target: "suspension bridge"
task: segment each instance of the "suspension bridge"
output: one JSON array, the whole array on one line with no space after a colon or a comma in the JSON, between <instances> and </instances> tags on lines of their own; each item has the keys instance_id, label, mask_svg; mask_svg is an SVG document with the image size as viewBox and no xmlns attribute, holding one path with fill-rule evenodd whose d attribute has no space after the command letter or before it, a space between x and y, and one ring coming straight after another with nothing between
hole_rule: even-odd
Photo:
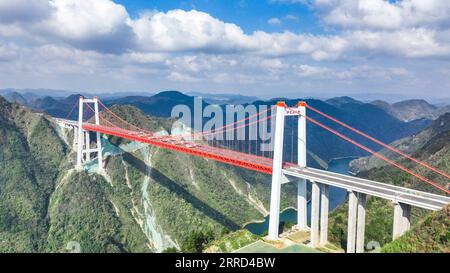
<instances>
[{"instance_id":1,"label":"suspension bridge","mask_svg":"<svg viewBox=\"0 0 450 273\"><path fill-rule=\"evenodd\" d=\"M362 132L303 102L299 102L295 107L289 107L284 102L280 102L268 109L242 119L208 131L192 132L176 135L161 135L132 123L122 118L95 97L91 99L80 97L78 104L74 106L68 116L78 105L78 121L63 119L54 119L60 124L74 129L74 144L77 148L77 168L81 170L84 164L93 158L97 158L99 170L104 170L100 135L104 134L147 144L173 151L209 159L231 165L271 175L272 179L268 238L274 240L279 238L280 193L282 184L297 183L298 229L310 231L310 246L315 247L325 245L328 239L329 187L338 187L348 191L349 204L347 242L347 253L364 252L365 215L367 195L389 200L394 203L393 240L410 230L411 206L432 210L438 210L450 203L448 182L444 186L394 161L307 115L307 109L327 119L392 151L449 181L450 175ZM442 195L425 192L355 177L307 167L306 156L307 146L306 125L308 121L398 168L417 180L426 183L442 192ZM258 136L259 131L251 129L262 125L269 126L271 133L265 131L261 134L271 134L271 138L261 137L269 140L269 149L261 149L262 140ZM311 211L310 226L307 220L307 183L311 183ZM285 135L285 125L290 120L296 124L297 136L294 137L294 126L290 126L291 134ZM257 137L239 140L237 135L243 132ZM96 133L96 145L91 148L90 132ZM285 140L290 139L290 145L286 145Z\"/></svg>"}]
</instances>

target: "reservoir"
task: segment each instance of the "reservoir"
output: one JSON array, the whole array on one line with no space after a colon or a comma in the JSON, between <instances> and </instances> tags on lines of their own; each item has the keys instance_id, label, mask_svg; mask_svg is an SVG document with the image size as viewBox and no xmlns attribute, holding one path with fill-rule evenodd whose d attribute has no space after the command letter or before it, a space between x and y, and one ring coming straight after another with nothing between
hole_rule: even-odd
<instances>
[{"instance_id":1,"label":"reservoir","mask_svg":"<svg viewBox=\"0 0 450 273\"><path fill-rule=\"evenodd\" d=\"M330 211L334 209L339 205L343 203L346 199L347 190L329 186L329 199ZM349 162L356 158L352 157L350 158L342 158L333 160L329 162L328 167L328 171L349 175ZM247 224L245 227L246 229L255 234L260 235L264 234L268 230L269 220L269 216L264 217L264 222ZM280 213L280 222L284 222L288 221L295 224L297 223L297 211L292 208L288 208ZM310 206L310 202L308 202L308 223L310 220L311 210ZM311 185L308 182L308 192L310 192Z\"/></svg>"}]
</instances>

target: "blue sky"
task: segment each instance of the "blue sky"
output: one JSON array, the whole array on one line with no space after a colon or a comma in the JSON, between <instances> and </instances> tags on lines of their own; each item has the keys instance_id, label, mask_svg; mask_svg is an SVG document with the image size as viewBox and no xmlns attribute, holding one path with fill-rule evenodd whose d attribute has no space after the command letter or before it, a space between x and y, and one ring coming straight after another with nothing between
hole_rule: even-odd
<instances>
[{"instance_id":1,"label":"blue sky","mask_svg":"<svg viewBox=\"0 0 450 273\"><path fill-rule=\"evenodd\" d=\"M164 90L173 90L218 93L237 93L265 98L277 96L296 97L329 97L343 95L359 97L377 97L430 98L436 101L450 96L450 0L400 0L396 1L374 0L242 0L238 1L200 0L187 1L91 0L0 0L0 88L44 88L94 92L145 91L152 93Z\"/></svg>"}]
</instances>

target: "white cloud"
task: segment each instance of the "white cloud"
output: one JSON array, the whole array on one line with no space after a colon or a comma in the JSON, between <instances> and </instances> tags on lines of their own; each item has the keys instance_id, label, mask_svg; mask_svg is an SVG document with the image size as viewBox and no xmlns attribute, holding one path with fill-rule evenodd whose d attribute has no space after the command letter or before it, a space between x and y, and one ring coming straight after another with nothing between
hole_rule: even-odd
<instances>
[{"instance_id":1,"label":"white cloud","mask_svg":"<svg viewBox=\"0 0 450 273\"><path fill-rule=\"evenodd\" d=\"M285 16L284 19L292 21L298 21L299 19L299 17L297 15L289 14Z\"/></svg>"},{"instance_id":2,"label":"white cloud","mask_svg":"<svg viewBox=\"0 0 450 273\"><path fill-rule=\"evenodd\" d=\"M19 55L17 46L13 44L9 44L1 45L0 43L0 62L4 62L11 61L18 57Z\"/></svg>"},{"instance_id":3,"label":"white cloud","mask_svg":"<svg viewBox=\"0 0 450 273\"><path fill-rule=\"evenodd\" d=\"M386 29L397 29L407 27L444 26L448 27L450 23L450 1L446 0L407 0L391 2L383 0L316 0L311 2L313 6L319 11L327 23L348 28L363 28Z\"/></svg>"},{"instance_id":4,"label":"white cloud","mask_svg":"<svg viewBox=\"0 0 450 273\"><path fill-rule=\"evenodd\" d=\"M330 69L322 67L311 66L309 65L304 64L300 65L295 65L294 68L299 75L303 77L328 77L332 75L332 71Z\"/></svg>"},{"instance_id":5,"label":"white cloud","mask_svg":"<svg viewBox=\"0 0 450 273\"><path fill-rule=\"evenodd\" d=\"M273 25L281 25L282 23L282 22L279 18L273 17L275 18L271 18L268 20L268 24Z\"/></svg>"},{"instance_id":6,"label":"white cloud","mask_svg":"<svg viewBox=\"0 0 450 273\"><path fill-rule=\"evenodd\" d=\"M33 0L34 5L48 6L48 14L42 16L38 22L31 24L16 12L17 18L12 18L0 26L0 34L19 35L26 34L45 43L67 43L80 49L95 50L99 52L120 54L127 52L155 53L162 52L200 52L214 54L242 52L270 56L303 55L315 60L334 60L352 55L353 51L386 54L403 57L418 57L441 56L448 54L449 40L447 35L443 35L440 29L425 27L419 28L415 27L399 28L402 24L413 25L430 17L441 25L445 21L446 9L450 4L443 4L441 9L437 8L442 1L434 0L425 5L413 0L407 0L395 4L380 0L365 1L347 0L318 0L314 2L315 7L321 12L328 23L343 26L352 25L352 28L344 30L342 34L325 35L302 34L290 32L269 33L264 31L256 31L247 35L238 25L224 22L204 12L198 11L171 10L167 12L154 11L143 13L135 19L131 19L124 7L109 0L93 0L89 1L71 0ZM23 0L19 0L15 5L0 4L0 14L13 10L27 10L23 5ZM268 23L281 24L280 18L271 18ZM418 16L411 20L404 14ZM436 16L424 16L428 14L436 14Z\"/></svg>"},{"instance_id":7,"label":"white cloud","mask_svg":"<svg viewBox=\"0 0 450 273\"><path fill-rule=\"evenodd\" d=\"M364 52L385 53L394 56L400 56L408 58L414 58L440 56L444 56L448 57L450 54L450 43L442 41L439 31L420 28L415 28L413 29L409 29L393 31L381 31L373 32L365 30L361 31L349 32L346 36L347 40L352 41L352 47Z\"/></svg>"},{"instance_id":8,"label":"white cloud","mask_svg":"<svg viewBox=\"0 0 450 273\"><path fill-rule=\"evenodd\" d=\"M96 35L107 35L115 31L127 22L128 16L127 12L123 6L115 4L111 1L107 0L81 1L75 0L58 0L50 2L55 11L50 19L51 27L62 36L72 39L81 39Z\"/></svg>"},{"instance_id":9,"label":"white cloud","mask_svg":"<svg viewBox=\"0 0 450 273\"><path fill-rule=\"evenodd\" d=\"M47 17L51 13L51 9L49 1L37 0L0 0L0 22L4 23L23 22L35 22Z\"/></svg>"},{"instance_id":10,"label":"white cloud","mask_svg":"<svg viewBox=\"0 0 450 273\"><path fill-rule=\"evenodd\" d=\"M116 4L109 0L92 0L88 1L70 0L54 0L49 3L55 9L51 16L43 25L43 31L49 31L52 35L76 45L81 48L94 49L107 52L122 52L131 46L133 42L133 33L131 28L128 24L129 18L126 9L121 5Z\"/></svg>"},{"instance_id":11,"label":"white cloud","mask_svg":"<svg viewBox=\"0 0 450 273\"><path fill-rule=\"evenodd\" d=\"M138 38L139 49L145 51L161 51L165 52L182 51L198 51L209 53L244 52L275 56L302 54L308 55L317 60L332 59L337 58L346 46L346 41L338 36L302 35L290 32L270 33L262 31L256 31L249 35L244 33L240 27L234 24L226 23L215 18L206 13L193 10L189 11L173 10L166 13L162 12L153 12L149 14L144 14L138 19L132 22L133 28Z\"/></svg>"},{"instance_id":12,"label":"white cloud","mask_svg":"<svg viewBox=\"0 0 450 273\"><path fill-rule=\"evenodd\" d=\"M282 1L311 5L326 25L333 28L333 34L315 34L289 31L279 32L255 31L247 34L239 25L222 21L204 12L193 10L146 11L132 18L124 7L109 0L18 0L14 1L0 0L0 81L2 85L12 85L14 79L21 84L28 81L16 80L29 77L30 83L49 82L65 84L69 82L76 87L89 84L126 89L151 85L156 82L169 88L189 86L193 88L205 86L237 88L241 85L250 86L275 86L297 88L303 84L318 84L332 86L345 82L345 88L356 82L373 82L374 78L380 82L394 82L402 77L422 77L418 71L435 59L450 60L450 44L449 1L430 0L426 1L406 0L393 3L379 0L362 1L350 0ZM292 14L270 20L274 25L299 18Z\"/></svg>"},{"instance_id":13,"label":"white cloud","mask_svg":"<svg viewBox=\"0 0 450 273\"><path fill-rule=\"evenodd\" d=\"M167 12L146 13L132 23L133 28L137 36L140 49L151 51L189 51L198 50L214 52L229 52L244 49L248 47L249 37L244 34L241 28L233 24L223 22L213 17L206 13L193 10L189 11L179 10L172 10Z\"/></svg>"}]
</instances>

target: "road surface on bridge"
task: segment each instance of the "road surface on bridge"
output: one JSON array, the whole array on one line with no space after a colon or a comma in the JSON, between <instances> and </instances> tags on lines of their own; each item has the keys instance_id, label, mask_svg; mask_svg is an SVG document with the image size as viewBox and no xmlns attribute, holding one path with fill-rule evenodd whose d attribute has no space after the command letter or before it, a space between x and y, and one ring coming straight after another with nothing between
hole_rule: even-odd
<instances>
[{"instance_id":1,"label":"road surface on bridge","mask_svg":"<svg viewBox=\"0 0 450 273\"><path fill-rule=\"evenodd\" d=\"M308 167L304 168L291 166L289 168L283 169L283 173L288 176L304 179L354 191L390 200L394 202L399 202L431 210L438 210L450 203L450 197L443 196L397 186L356 177L352 176L339 174Z\"/></svg>"}]
</instances>

